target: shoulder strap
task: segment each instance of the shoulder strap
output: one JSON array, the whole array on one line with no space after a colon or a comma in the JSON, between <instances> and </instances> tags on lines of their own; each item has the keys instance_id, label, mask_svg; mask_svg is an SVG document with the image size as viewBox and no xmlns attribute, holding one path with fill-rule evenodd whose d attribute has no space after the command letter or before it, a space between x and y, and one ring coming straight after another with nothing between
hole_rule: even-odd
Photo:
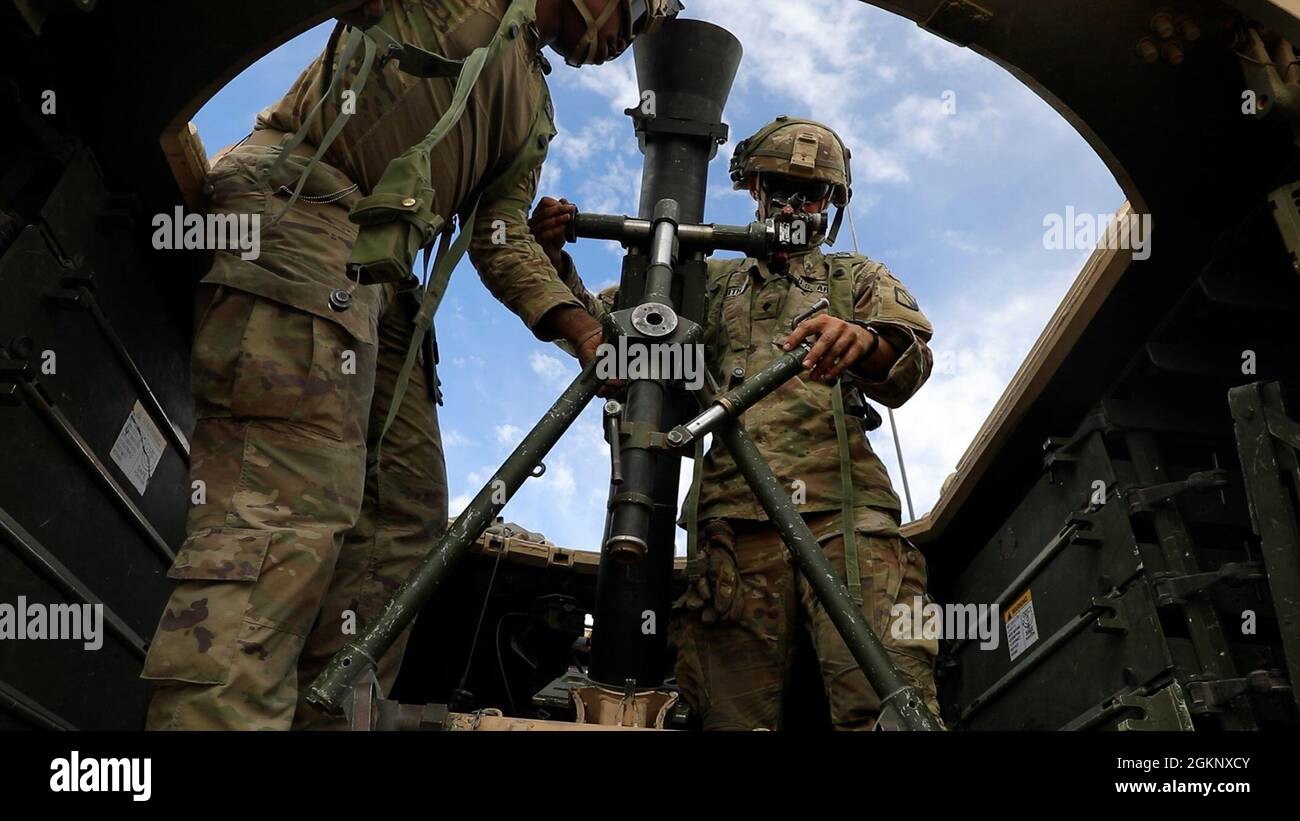
<instances>
[{"instance_id":1,"label":"shoulder strap","mask_svg":"<svg viewBox=\"0 0 1300 821\"><path fill-rule=\"evenodd\" d=\"M478 201L472 205L469 213L462 222L461 229L454 243L449 247L444 244L438 255L428 282L425 287L420 309L414 319L412 337L403 363L398 373L391 402L380 433L378 444L380 448L397 415L406 392L410 376L425 336L429 332L434 316L444 294L452 271L466 251L473 232L472 226L477 213ZM444 237L448 236L452 223L448 223Z\"/></svg>"},{"instance_id":2,"label":"shoulder strap","mask_svg":"<svg viewBox=\"0 0 1300 821\"><path fill-rule=\"evenodd\" d=\"M427 154L450 130L464 112L469 94L485 66L496 59L536 16L536 0L513 0L489 43L473 50L465 59L461 68L451 104L425 138L409 149L406 153L421 152Z\"/></svg>"},{"instance_id":3,"label":"shoulder strap","mask_svg":"<svg viewBox=\"0 0 1300 821\"><path fill-rule=\"evenodd\" d=\"M361 269L370 282L397 281L408 275L417 249L426 246L440 227L442 218L432 211L431 152L455 126L467 108L468 98L485 66L505 51L536 17L536 0L514 0L503 16L493 37L487 44L473 50L463 61L450 104L426 136L390 162L370 194L354 205L350 219L361 225L348 265Z\"/></svg>"},{"instance_id":4,"label":"shoulder strap","mask_svg":"<svg viewBox=\"0 0 1300 821\"><path fill-rule=\"evenodd\" d=\"M425 138L389 164L376 189L382 189L385 180L395 173L401 177L403 164L417 163L424 172L418 179L424 181L429 179L430 152L454 126L466 108L468 97L484 66L499 55L505 48L535 16L536 0L514 0L502 20L492 40L485 46L475 49L466 59L459 75L451 104ZM515 172L531 150L525 146L504 174L487 185L462 214L459 234L453 244L440 253L424 289L424 295L414 323L412 336L405 358L397 376L393 397L379 437L380 448L400 409L418 353L446 290L452 272L467 250L473 232L479 204L485 192L495 194L502 177ZM547 127L551 127L548 98L544 98L539 106L539 118L544 115ZM425 247L432 238L426 234L423 238Z\"/></svg>"},{"instance_id":5,"label":"shoulder strap","mask_svg":"<svg viewBox=\"0 0 1300 821\"><path fill-rule=\"evenodd\" d=\"M416 319L413 335L403 366L399 372L392 402L380 436L380 443L392 424L405 392L410 372L416 359L416 353L431 325L433 318L448 287L451 274L465 253L472 235L479 205L484 200L490 201L514 186L522 176L530 172L545 155L549 137L555 134L549 110L549 96L543 96L528 144L516 155L509 167L484 187L461 222L459 236L454 244L440 252L425 286L421 307ZM547 132L544 141L539 136L542 131Z\"/></svg>"},{"instance_id":6,"label":"shoulder strap","mask_svg":"<svg viewBox=\"0 0 1300 821\"><path fill-rule=\"evenodd\" d=\"M369 37L349 36L340 64L340 70L334 71L330 84L309 112L298 131L283 142L279 149L280 153L265 172L265 178L269 185L295 149L304 142L315 118L321 115L326 100L332 96L342 97L343 68L350 64L360 46L364 43L364 57L352 90L359 97L366 85L376 58L376 45ZM351 118L352 113L340 111L323 136L317 149L299 176L298 181L286 205L271 221L272 227L293 208L312 172Z\"/></svg>"},{"instance_id":7,"label":"shoulder strap","mask_svg":"<svg viewBox=\"0 0 1300 821\"><path fill-rule=\"evenodd\" d=\"M854 603L859 606L863 604L855 524L855 492L842 385L838 379L832 390L832 407L838 445L842 508L842 523L847 589ZM836 255L828 260L830 266L828 287L831 315L841 319L853 319L853 271L857 258Z\"/></svg>"}]
</instances>

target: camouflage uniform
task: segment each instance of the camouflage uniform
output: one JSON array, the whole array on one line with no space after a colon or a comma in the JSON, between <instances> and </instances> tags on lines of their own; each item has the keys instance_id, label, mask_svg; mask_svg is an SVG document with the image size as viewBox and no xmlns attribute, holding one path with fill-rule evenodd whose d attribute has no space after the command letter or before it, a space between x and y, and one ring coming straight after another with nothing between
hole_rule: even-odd
<instances>
[{"instance_id":1,"label":"camouflage uniform","mask_svg":"<svg viewBox=\"0 0 1300 821\"><path fill-rule=\"evenodd\" d=\"M695 577L674 609L672 635L678 648L677 677L683 693L710 729L780 728L783 685L790 669L794 631L802 621L819 658L833 726L839 729L873 729L881 703L746 485L726 447L716 446L705 456L698 504L701 527ZM923 693L934 715L939 715L932 674L937 642L895 639L889 630L893 605L926 593L925 558L900 537L898 500L858 418L845 414L852 497L845 500L833 400L842 387L808 381L804 375L789 381L746 413L743 422L774 473L791 491L793 500L831 562L846 581L846 536L856 557L863 612L902 674ZM731 386L779 357L793 320L823 296L829 298L833 315L866 323L900 353L881 381L872 383L847 370L840 380L855 382L869 399L897 408L919 389L932 370L931 327L915 300L883 264L852 254L826 258L817 248L790 259L788 272L776 275L763 260L710 261L706 329L711 370ZM853 190L848 149L824 124L782 116L737 145L729 170L736 189L751 189L777 209L777 194L795 213L825 197L839 209L828 235L832 243Z\"/></svg>"},{"instance_id":2,"label":"camouflage uniform","mask_svg":"<svg viewBox=\"0 0 1300 821\"><path fill-rule=\"evenodd\" d=\"M784 687L799 625L808 631L819 659L835 728L873 729L881 703L746 483L728 450L718 441L705 455L699 500L698 569L675 608L670 635L678 649L676 675L683 695L702 717L705 729L779 728ZM872 383L847 371L842 378L856 382L869 399L898 408L919 389L932 371L933 357L927 345L933 329L913 297L883 264L855 254L826 256L816 249L792 257L787 274L775 274L763 260L747 259L713 260L708 263L706 341L710 369L725 391L780 357L793 320L824 296L834 303L843 277L851 282L853 319L871 323L901 354L884 380ZM938 715L933 674L936 640L899 640L890 635L891 607L926 594L927 571L924 556L900 536L900 504L858 418L846 416L853 485L853 518L863 611L900 671L924 694L933 714ZM807 380L805 375L789 381L744 414L744 426L820 542L829 560L846 580L839 446L833 412L833 386ZM755 172L830 183L826 196L839 207L851 196L847 152L833 132L818 123L781 117L737 147L731 175L741 189ZM612 307L615 288L601 293L600 313Z\"/></svg>"},{"instance_id":3,"label":"camouflage uniform","mask_svg":"<svg viewBox=\"0 0 1300 821\"><path fill-rule=\"evenodd\" d=\"M416 280L355 288L351 309L338 313L329 307L330 292L351 287L344 272L357 231L348 209L374 186L390 159L422 138L452 98L451 79L418 80L387 64L356 102L356 114L308 178L302 197L281 217L305 160L295 156L270 183L262 178L285 134L296 131L319 95L323 58L316 59L281 102L259 115L255 135L216 163L207 186L212 212L262 215L261 255L255 261L220 251L200 290L192 364L196 417L192 448L192 477L197 487L186 540L169 575L179 583L161 618L142 675L159 683L149 710L148 728L286 729L292 726L339 726L299 702L299 693L341 646L374 616L447 524L447 482L429 368L413 368L407 392L380 452L379 435L410 340L419 297ZM448 217L511 162L524 141L554 134L536 31L529 30L482 72L464 116L433 154L435 212ZM560 305L589 306L579 282L563 282L527 230L526 211L533 198L541 163L511 191L479 208L469 253L487 287L535 332L543 315ZM508 0L390 0L383 27L398 38L457 59L492 37ZM404 638L379 662L379 680L386 692L397 674ZM319 125L308 132L310 143L321 139Z\"/></svg>"},{"instance_id":4,"label":"camouflage uniform","mask_svg":"<svg viewBox=\"0 0 1300 821\"><path fill-rule=\"evenodd\" d=\"M783 689L800 625L809 632L819 660L835 728L871 729L879 712L879 700L739 472L729 452L718 442L705 455L699 505L698 559L703 578L675 605L671 636L678 649L676 676L685 698L700 712L706 729L780 728ZM707 340L710 369L727 389L782 355L791 320L828 293L832 267L819 250L792 258L788 275L775 275L760 260L717 260L709 262ZM871 448L859 419L847 416L854 482L856 545L864 613L902 673L924 693L932 711L938 715L933 676L936 641L893 639L889 629L892 605L926 593L926 560L899 533L899 503L882 464ZM832 411L832 387L800 377L790 381L745 413L743 423L780 482L792 490L796 506L844 579L844 547L838 447ZM870 399L897 408L918 389L932 371L931 326L905 288L882 264L855 255L834 268L853 278L854 316L881 330L902 354L884 381L855 380Z\"/></svg>"}]
</instances>

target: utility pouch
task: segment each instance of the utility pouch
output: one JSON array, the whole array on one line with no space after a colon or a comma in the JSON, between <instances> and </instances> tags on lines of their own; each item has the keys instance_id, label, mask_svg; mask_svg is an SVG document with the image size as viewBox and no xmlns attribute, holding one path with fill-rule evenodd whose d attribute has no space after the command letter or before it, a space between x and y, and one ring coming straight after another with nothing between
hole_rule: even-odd
<instances>
[{"instance_id":1,"label":"utility pouch","mask_svg":"<svg viewBox=\"0 0 1300 821\"><path fill-rule=\"evenodd\" d=\"M377 284L403 281L410 277L418 251L429 245L444 225L444 218L433 212L433 195L427 155L407 154L392 161L375 190L354 205L350 214L350 220L360 226L348 263L349 272L363 284Z\"/></svg>"}]
</instances>

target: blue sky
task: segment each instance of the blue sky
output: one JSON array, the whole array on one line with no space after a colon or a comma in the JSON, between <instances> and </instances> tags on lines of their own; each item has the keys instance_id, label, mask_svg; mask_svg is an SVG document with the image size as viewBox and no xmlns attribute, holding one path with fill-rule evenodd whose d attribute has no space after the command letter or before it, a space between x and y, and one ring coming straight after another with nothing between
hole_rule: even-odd
<instances>
[{"instance_id":1,"label":"blue sky","mask_svg":"<svg viewBox=\"0 0 1300 821\"><path fill-rule=\"evenodd\" d=\"M920 30L914 23L854 0L689 0L687 15L728 27L746 50L725 116L733 136L711 165L707 222L746 223L754 217L748 194L731 191L726 172L732 144L781 113L823 120L841 133L853 154L853 213L862 252L885 263L906 283L935 325L936 373L916 397L896 414L917 515L923 515L1082 266L1089 252L1043 248L1044 217L1072 206L1078 213L1111 214L1125 198L1097 154L1051 107L996 64ZM440 410L454 515L458 512L577 372L576 364L556 347L540 342L485 290L467 261L455 273L437 320L445 404ZM631 52L606 66L571 69L556 57L550 81L560 131L543 174L541 193L567 197L587 211L632 214L638 201L641 160L625 109L638 100ZM603 522L609 461L595 402L547 459L546 476L528 482L504 515L568 548L596 549ZM245 136L259 110L277 99L323 46L330 26L320 26L267 55L216 95L194 118L210 154ZM616 282L620 260L617 245L590 241L569 248L591 290ZM901 492L888 423L870 436ZM835 250L853 250L847 226Z\"/></svg>"}]
</instances>

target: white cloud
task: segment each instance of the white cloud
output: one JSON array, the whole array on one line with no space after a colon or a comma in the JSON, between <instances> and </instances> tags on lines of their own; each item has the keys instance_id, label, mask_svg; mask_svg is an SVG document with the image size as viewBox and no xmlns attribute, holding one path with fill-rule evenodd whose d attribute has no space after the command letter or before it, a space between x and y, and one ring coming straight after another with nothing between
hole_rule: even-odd
<instances>
[{"instance_id":1,"label":"white cloud","mask_svg":"<svg viewBox=\"0 0 1300 821\"><path fill-rule=\"evenodd\" d=\"M640 102L640 94L635 72L635 64L631 48L615 61L599 67L588 67L576 69L563 65L556 66L554 74L555 81L562 87L587 89L606 99L611 110L620 113Z\"/></svg>"},{"instance_id":2,"label":"white cloud","mask_svg":"<svg viewBox=\"0 0 1300 821\"><path fill-rule=\"evenodd\" d=\"M500 444L513 445L517 445L522 438L524 431L515 425L507 424L495 426L495 431L496 441Z\"/></svg>"},{"instance_id":3,"label":"white cloud","mask_svg":"<svg viewBox=\"0 0 1300 821\"><path fill-rule=\"evenodd\" d=\"M944 229L940 236L941 241L947 245L965 254L974 255L997 255L1003 253L1004 249L991 245L972 232L952 229Z\"/></svg>"},{"instance_id":4,"label":"white cloud","mask_svg":"<svg viewBox=\"0 0 1300 821\"><path fill-rule=\"evenodd\" d=\"M943 157L951 147L978 136L984 139L996 138L991 132L996 114L991 108L976 107L969 101L955 95L950 98L952 105L940 95L930 97L917 94L909 94L898 101L883 119L892 132L897 153L915 155L930 159Z\"/></svg>"},{"instance_id":5,"label":"white cloud","mask_svg":"<svg viewBox=\"0 0 1300 821\"><path fill-rule=\"evenodd\" d=\"M580 168L594 157L598 158L613 153L627 151L629 121L611 116L603 116L589 120L578 132L561 128L550 145L547 157L548 164L560 163L569 168Z\"/></svg>"},{"instance_id":6,"label":"white cloud","mask_svg":"<svg viewBox=\"0 0 1300 821\"><path fill-rule=\"evenodd\" d=\"M920 517L935 504L944 479L955 470L957 464L1072 283L1087 255L1076 257L1055 267L1044 266L1044 260L1055 257L1035 252L1020 260L999 260L997 269L970 272L973 280L988 283L984 288L964 292L939 306L923 306L937 331L932 345L937 365L929 381L906 405L895 411L916 514ZM903 489L887 415L881 408L886 423L870 436L874 448L888 467L896 491L902 500Z\"/></svg>"},{"instance_id":7,"label":"white cloud","mask_svg":"<svg viewBox=\"0 0 1300 821\"><path fill-rule=\"evenodd\" d=\"M567 497L573 494L577 486L573 469L562 455L561 457L547 462L547 468L545 473L538 481L544 492Z\"/></svg>"},{"instance_id":8,"label":"white cloud","mask_svg":"<svg viewBox=\"0 0 1300 821\"><path fill-rule=\"evenodd\" d=\"M799 100L800 109L784 113L822 120L836 129L855 156L865 161L860 179L899 182L907 179L904 172L875 139L868 139L869 96L890 87L898 72L875 33L874 18L855 3L793 3L788 0L700 0L689 8L692 17L721 21L737 36L746 50L738 73L733 98L752 97L768 106L773 98ZM780 112L760 112L760 120Z\"/></svg>"},{"instance_id":9,"label":"white cloud","mask_svg":"<svg viewBox=\"0 0 1300 821\"><path fill-rule=\"evenodd\" d=\"M603 169L599 166L584 181L578 191L582 208L588 212L614 214L637 213L637 194L641 186L641 164L622 155L609 157L603 164ZM618 243L605 243L621 256L622 252Z\"/></svg>"},{"instance_id":10,"label":"white cloud","mask_svg":"<svg viewBox=\"0 0 1300 821\"><path fill-rule=\"evenodd\" d=\"M566 387L576 374L576 369L568 363L556 356L538 351L532 351L529 356L529 363L533 372L540 377L549 387Z\"/></svg>"},{"instance_id":11,"label":"white cloud","mask_svg":"<svg viewBox=\"0 0 1300 821\"><path fill-rule=\"evenodd\" d=\"M476 440L466 435L455 429L449 429L442 430L442 441L444 448L459 447L463 447L476 444Z\"/></svg>"}]
</instances>

